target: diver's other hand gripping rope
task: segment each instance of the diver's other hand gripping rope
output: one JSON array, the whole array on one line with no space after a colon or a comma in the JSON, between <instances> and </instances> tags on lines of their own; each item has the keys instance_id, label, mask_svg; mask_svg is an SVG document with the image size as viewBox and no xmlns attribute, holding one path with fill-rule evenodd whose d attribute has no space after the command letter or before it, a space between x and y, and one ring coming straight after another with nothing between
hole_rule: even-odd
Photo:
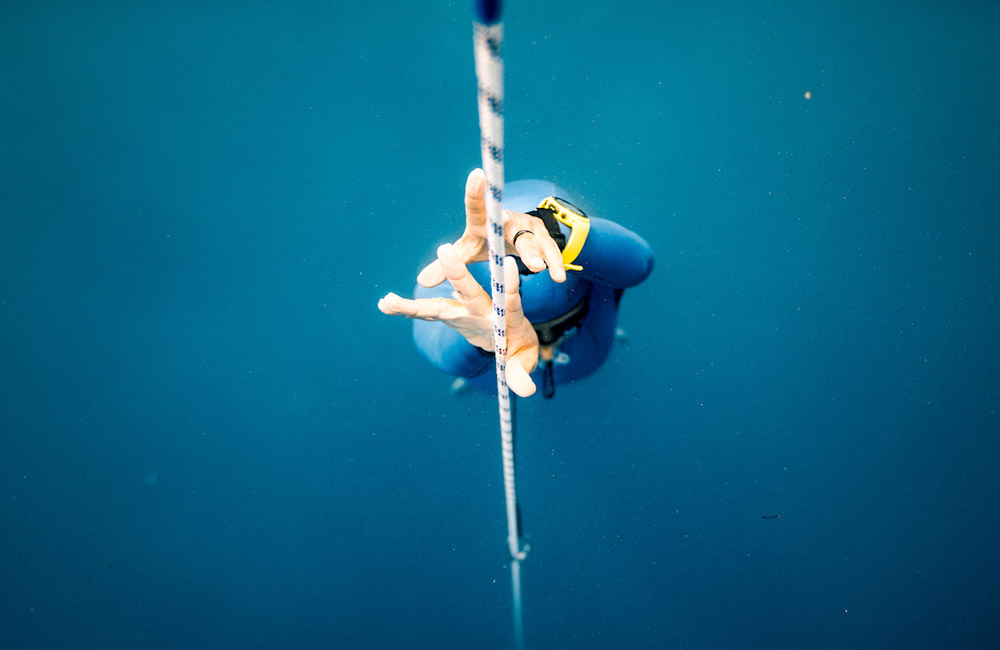
<instances>
[{"instance_id":1,"label":"diver's other hand gripping rope","mask_svg":"<svg viewBox=\"0 0 1000 650\"><path fill-rule=\"evenodd\" d=\"M527 547L521 548L518 523L514 465L513 423L511 401L506 379L506 328L504 270L505 245L501 210L504 183L503 162L503 84L502 29L499 0L476 0L477 19L474 25L474 43L475 65L478 84L478 104L483 168L486 176L485 205L488 223L487 236L494 321L494 336L504 482L508 531L508 543L511 565L515 646L519 649L524 648L520 587L519 563L526 557Z\"/></svg>"}]
</instances>

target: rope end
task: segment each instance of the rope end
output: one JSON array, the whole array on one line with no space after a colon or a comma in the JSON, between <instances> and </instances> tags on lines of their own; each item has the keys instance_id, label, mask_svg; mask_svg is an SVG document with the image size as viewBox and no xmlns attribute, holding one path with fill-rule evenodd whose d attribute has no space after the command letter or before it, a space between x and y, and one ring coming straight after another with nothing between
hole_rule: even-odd
<instances>
[{"instance_id":1,"label":"rope end","mask_svg":"<svg viewBox=\"0 0 1000 650\"><path fill-rule=\"evenodd\" d=\"M476 0L475 5L475 13L478 21L485 25L490 25L499 22L501 11L501 0Z\"/></svg>"}]
</instances>

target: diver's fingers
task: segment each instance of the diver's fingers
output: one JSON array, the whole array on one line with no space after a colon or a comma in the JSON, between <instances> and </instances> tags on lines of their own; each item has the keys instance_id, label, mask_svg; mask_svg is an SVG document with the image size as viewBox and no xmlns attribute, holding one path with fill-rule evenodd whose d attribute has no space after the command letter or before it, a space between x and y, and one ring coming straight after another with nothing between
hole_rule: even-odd
<instances>
[{"instance_id":1,"label":"diver's fingers","mask_svg":"<svg viewBox=\"0 0 1000 650\"><path fill-rule=\"evenodd\" d=\"M544 257L545 263L549 270L550 276L555 282L560 283L566 281L566 272L563 262L562 254L556 242L549 234L547 229L541 219L534 219L532 222L540 253Z\"/></svg>"},{"instance_id":2,"label":"diver's fingers","mask_svg":"<svg viewBox=\"0 0 1000 650\"><path fill-rule=\"evenodd\" d=\"M460 299L467 307L478 308L483 308L483 301L491 302L489 297L484 290L473 277L464 263L458 256L453 245L445 244L438 248L438 258L445 273L452 287Z\"/></svg>"},{"instance_id":3,"label":"diver's fingers","mask_svg":"<svg viewBox=\"0 0 1000 650\"><path fill-rule=\"evenodd\" d=\"M505 233L517 254L528 268L535 272L542 272L547 266L553 280L557 282L565 282L566 276L559 247L549 234L544 222L539 218L530 215L505 211Z\"/></svg>"},{"instance_id":4,"label":"diver's fingers","mask_svg":"<svg viewBox=\"0 0 1000 650\"><path fill-rule=\"evenodd\" d=\"M422 286L429 288L435 287L443 282L447 278L439 260L436 259L419 272L417 278L417 282Z\"/></svg>"},{"instance_id":5,"label":"diver's fingers","mask_svg":"<svg viewBox=\"0 0 1000 650\"><path fill-rule=\"evenodd\" d=\"M452 244L456 257L466 265L487 259L487 252L485 242L482 238L467 232ZM446 273L439 260L434 260L417 275L417 282L423 286L429 288L436 286L446 279Z\"/></svg>"},{"instance_id":6,"label":"diver's fingers","mask_svg":"<svg viewBox=\"0 0 1000 650\"><path fill-rule=\"evenodd\" d=\"M519 288L519 274L516 262L512 257L508 256L504 258L504 280L505 308L507 316L507 327L508 333L513 329L521 327L527 322L523 312Z\"/></svg>"},{"instance_id":7,"label":"diver's fingers","mask_svg":"<svg viewBox=\"0 0 1000 650\"><path fill-rule=\"evenodd\" d=\"M486 223L486 215L484 195L486 180L485 174L482 169L477 168L470 173L467 179L465 191L465 207L467 224L471 226L480 226Z\"/></svg>"},{"instance_id":8,"label":"diver's fingers","mask_svg":"<svg viewBox=\"0 0 1000 650\"><path fill-rule=\"evenodd\" d=\"M507 225L506 232L512 247L526 267L537 273L545 270L545 261L538 248L538 242L539 236L529 215L504 210L504 220ZM546 226L542 224L542 231Z\"/></svg>"},{"instance_id":9,"label":"diver's fingers","mask_svg":"<svg viewBox=\"0 0 1000 650\"><path fill-rule=\"evenodd\" d=\"M389 293L378 302L379 310L388 315L400 315L408 318L432 321L447 319L455 314L457 310L465 311L463 307L457 301L444 298L416 299L417 300L403 298L394 293Z\"/></svg>"},{"instance_id":10,"label":"diver's fingers","mask_svg":"<svg viewBox=\"0 0 1000 650\"><path fill-rule=\"evenodd\" d=\"M536 387L519 356L512 356L507 358L506 371L506 379L508 387L517 395L521 397L529 397L535 393Z\"/></svg>"},{"instance_id":11,"label":"diver's fingers","mask_svg":"<svg viewBox=\"0 0 1000 650\"><path fill-rule=\"evenodd\" d=\"M399 309L402 298L396 294L390 292L378 301L378 306L379 310L388 315L398 315L401 313Z\"/></svg>"},{"instance_id":12,"label":"diver's fingers","mask_svg":"<svg viewBox=\"0 0 1000 650\"><path fill-rule=\"evenodd\" d=\"M510 257L506 257L504 268L506 328L508 342L507 347L509 354L515 357L519 355L526 361L522 364L530 373L537 366L538 346L538 337L533 327L524 314L519 289L519 276L516 262Z\"/></svg>"},{"instance_id":13,"label":"diver's fingers","mask_svg":"<svg viewBox=\"0 0 1000 650\"><path fill-rule=\"evenodd\" d=\"M537 389L529 374L537 364L538 347L537 336L533 328L524 315L519 290L519 276L516 263L512 258L507 257L504 264L504 273L508 356L506 368L507 385L520 397L529 397Z\"/></svg>"}]
</instances>

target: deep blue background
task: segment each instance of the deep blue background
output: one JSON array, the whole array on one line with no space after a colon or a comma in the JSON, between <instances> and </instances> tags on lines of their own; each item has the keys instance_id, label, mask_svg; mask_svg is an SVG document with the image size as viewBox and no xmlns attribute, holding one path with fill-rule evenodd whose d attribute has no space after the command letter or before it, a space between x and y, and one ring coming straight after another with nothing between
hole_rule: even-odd
<instances>
[{"instance_id":1,"label":"deep blue background","mask_svg":"<svg viewBox=\"0 0 1000 650\"><path fill-rule=\"evenodd\" d=\"M469 5L465 3L176 2L4 3L0 18L0 641L3 648L509 648L510 610L496 409L488 397L447 394L448 381L413 350L407 323L380 315L374 304L389 289L405 294L436 246L460 233L464 177L478 162L478 138ZM630 336L599 373L545 401L520 404L519 475L525 521L535 546L523 568L528 648L985 648L997 635L1000 360L998 341L1000 12L978 2L729 2L511 2L506 8L507 178L546 177L569 189L585 206L642 234L657 251L657 268L646 283L625 295L620 321Z\"/></svg>"}]
</instances>

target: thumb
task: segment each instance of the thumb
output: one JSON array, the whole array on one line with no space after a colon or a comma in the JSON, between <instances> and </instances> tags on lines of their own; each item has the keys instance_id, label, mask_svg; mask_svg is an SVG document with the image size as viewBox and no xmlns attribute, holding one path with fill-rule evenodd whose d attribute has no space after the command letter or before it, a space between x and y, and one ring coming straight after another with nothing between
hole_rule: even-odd
<instances>
[{"instance_id":1,"label":"thumb","mask_svg":"<svg viewBox=\"0 0 1000 650\"><path fill-rule=\"evenodd\" d=\"M526 398L532 396L536 391L536 386L519 357L524 355L519 355L515 356L509 356L506 365L506 380L509 387L516 395Z\"/></svg>"}]
</instances>

